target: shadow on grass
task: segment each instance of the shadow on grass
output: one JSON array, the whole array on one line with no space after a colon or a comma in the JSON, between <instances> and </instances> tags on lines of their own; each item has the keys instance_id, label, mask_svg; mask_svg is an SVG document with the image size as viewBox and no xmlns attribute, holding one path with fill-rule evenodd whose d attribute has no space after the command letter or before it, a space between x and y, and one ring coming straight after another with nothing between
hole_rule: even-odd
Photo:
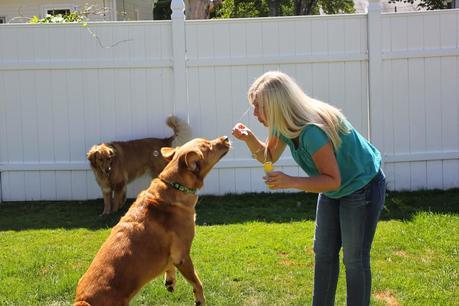
<instances>
[{"instance_id":1,"label":"shadow on grass","mask_svg":"<svg viewBox=\"0 0 459 306\"><path fill-rule=\"evenodd\" d=\"M216 196L201 196L197 205L197 225L233 224L257 221L278 223L309 220L314 220L317 195L301 193L252 193L251 194ZM88 201L24 202L0 203L0 231L12 230L45 229L65 228L63 229L85 228L94 230L113 227L125 213L134 199L129 200L127 205L120 212L104 217L98 217L103 205L101 199ZM446 214L459 214L459 188L446 191L388 192L384 210L381 218L384 220L393 219L408 220L418 213L424 211Z\"/></svg>"}]
</instances>

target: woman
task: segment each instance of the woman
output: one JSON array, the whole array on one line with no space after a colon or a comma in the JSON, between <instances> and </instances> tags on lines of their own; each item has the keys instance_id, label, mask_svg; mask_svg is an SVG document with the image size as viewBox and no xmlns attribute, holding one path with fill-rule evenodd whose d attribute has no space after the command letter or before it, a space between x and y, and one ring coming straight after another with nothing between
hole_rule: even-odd
<instances>
[{"instance_id":1,"label":"woman","mask_svg":"<svg viewBox=\"0 0 459 306\"><path fill-rule=\"evenodd\" d=\"M310 192L319 193L317 205L314 244L315 261L314 278L313 305L333 305L334 301L339 270L339 252L342 245L344 256L343 260L346 269L347 305L369 305L371 289L370 251L378 219L384 203L385 191L385 177L381 169L381 156L378 150L356 131L339 110L328 104L308 97L289 76L281 72L272 71L261 75L251 86L248 93L249 102L254 108L254 115L270 131L266 142L259 140L248 127L240 123L235 124L232 133L236 138L246 143L254 158L261 162L277 161L287 145L297 163L310 177L296 177L287 175L280 171L269 172L264 178L267 185L272 189L292 188Z\"/></svg>"}]
</instances>

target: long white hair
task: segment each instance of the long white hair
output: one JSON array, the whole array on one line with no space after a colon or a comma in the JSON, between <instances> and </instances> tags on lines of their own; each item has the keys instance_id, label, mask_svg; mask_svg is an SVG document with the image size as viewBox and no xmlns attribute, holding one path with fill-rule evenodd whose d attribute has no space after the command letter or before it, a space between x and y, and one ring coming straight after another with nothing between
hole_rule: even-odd
<instances>
[{"instance_id":1,"label":"long white hair","mask_svg":"<svg viewBox=\"0 0 459 306\"><path fill-rule=\"evenodd\" d=\"M316 125L324 131L332 142L335 151L339 148L341 141L340 134L345 134L349 132L349 128L346 126L345 117L340 110L326 103L307 96L292 78L286 74L279 71L270 71L265 73L256 79L251 86L248 92L248 99L250 104L257 103L260 112L264 114L269 128L269 137L274 136L279 133L290 139L298 137L304 127L310 124Z\"/></svg>"}]
</instances>

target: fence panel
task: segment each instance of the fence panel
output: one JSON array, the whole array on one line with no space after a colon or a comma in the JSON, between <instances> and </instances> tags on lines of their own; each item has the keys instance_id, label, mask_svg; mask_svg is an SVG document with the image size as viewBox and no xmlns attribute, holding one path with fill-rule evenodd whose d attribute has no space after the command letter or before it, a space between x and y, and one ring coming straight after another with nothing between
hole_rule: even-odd
<instances>
[{"instance_id":1,"label":"fence panel","mask_svg":"<svg viewBox=\"0 0 459 306\"><path fill-rule=\"evenodd\" d=\"M78 25L7 25L0 28L1 51L0 76L2 95L1 155L2 193L3 200L60 200L98 198L101 194L86 159L86 153L93 144L109 141L148 137L169 137L172 132L165 124L165 117L173 111L172 95L173 85L171 34L170 22L149 23L137 22L133 23L91 23L90 28L98 37L93 37L85 28ZM129 196L133 196L148 183L148 178L142 178L129 186Z\"/></svg>"},{"instance_id":2,"label":"fence panel","mask_svg":"<svg viewBox=\"0 0 459 306\"><path fill-rule=\"evenodd\" d=\"M373 140L385 154L385 169L388 175L389 188L399 190L410 190L438 188L450 188L459 186L459 102L458 85L459 45L458 38L459 10L454 10L404 14L382 14L382 26L384 33L382 40L382 52L383 88L380 103L384 103L384 111L378 115L383 122L382 137Z\"/></svg>"},{"instance_id":3,"label":"fence panel","mask_svg":"<svg viewBox=\"0 0 459 306\"><path fill-rule=\"evenodd\" d=\"M330 16L321 18L313 17L264 18L237 20L186 21L188 81L190 110L190 120L196 134L211 138L230 133L233 125L239 121L251 127L258 136L263 139L267 136L266 131L253 115L247 100L247 91L253 81L264 72L271 70L281 70L293 76L307 93L313 97L329 102L342 109L355 125L364 135L368 135L367 80L366 37L365 16ZM252 160L248 149L235 139L233 149L227 157L217 165L205 189L207 193L221 194L227 192L268 191L261 179L263 172L259 164ZM286 149L278 165L279 169L297 175L302 172L295 164Z\"/></svg>"}]
</instances>

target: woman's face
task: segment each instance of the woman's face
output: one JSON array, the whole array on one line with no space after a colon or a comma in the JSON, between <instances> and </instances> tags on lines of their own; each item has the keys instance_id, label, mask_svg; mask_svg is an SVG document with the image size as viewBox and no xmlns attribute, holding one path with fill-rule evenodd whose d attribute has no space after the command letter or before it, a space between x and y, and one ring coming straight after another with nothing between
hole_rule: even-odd
<instances>
[{"instance_id":1,"label":"woman's face","mask_svg":"<svg viewBox=\"0 0 459 306\"><path fill-rule=\"evenodd\" d=\"M260 111L260 109L258 101L256 101L253 103L254 111L253 109L253 114L258 120L261 123L266 127L267 127L267 122L266 117L264 113Z\"/></svg>"}]
</instances>

